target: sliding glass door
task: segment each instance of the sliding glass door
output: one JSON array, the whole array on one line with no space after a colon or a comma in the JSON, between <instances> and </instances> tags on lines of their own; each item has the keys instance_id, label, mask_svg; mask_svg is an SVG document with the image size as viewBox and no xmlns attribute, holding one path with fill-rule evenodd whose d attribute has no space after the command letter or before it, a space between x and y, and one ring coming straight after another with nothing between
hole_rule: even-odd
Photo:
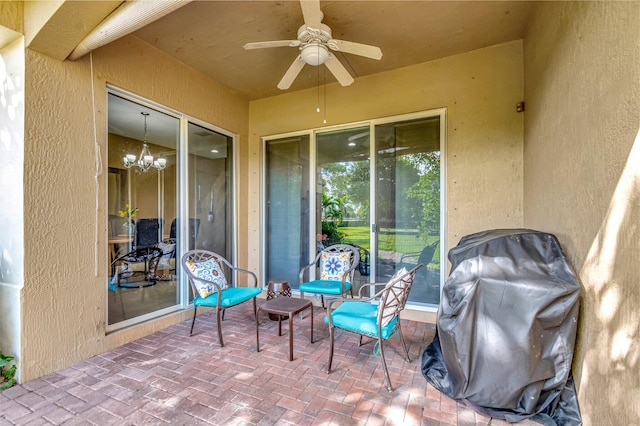
<instances>
[{"instance_id":1,"label":"sliding glass door","mask_svg":"<svg viewBox=\"0 0 640 426\"><path fill-rule=\"evenodd\" d=\"M309 209L309 144L310 140L308 134L267 141L265 147L265 202L264 211L265 219L263 251L266 257L266 282L273 279L287 280L293 289L299 285L298 273L302 265L307 264L310 256L309 245L309 222L310 218Z\"/></svg>"},{"instance_id":2,"label":"sliding glass door","mask_svg":"<svg viewBox=\"0 0 640 426\"><path fill-rule=\"evenodd\" d=\"M423 265L418 271L409 298L412 302L428 304L439 304L441 278L440 274L441 202L440 146L441 142L441 116L388 122L375 126L376 187L374 192L375 208L374 236L375 240L376 282L386 282L400 268L411 269L419 264Z\"/></svg>"},{"instance_id":3,"label":"sliding glass door","mask_svg":"<svg viewBox=\"0 0 640 426\"><path fill-rule=\"evenodd\" d=\"M113 89L108 96L108 178L107 182L108 240L107 324L110 331L185 308L193 297L180 268L180 256L189 249L200 248L216 252L233 260L232 168L233 160L233 136L170 110L117 90Z\"/></svg>"},{"instance_id":4,"label":"sliding glass door","mask_svg":"<svg viewBox=\"0 0 640 426\"><path fill-rule=\"evenodd\" d=\"M365 125L347 126L335 129L312 131L302 136L266 139L265 144L265 247L265 279L288 279L295 289L298 285L298 272L301 265L307 264L322 247L339 243L351 244L358 248L361 262L354 284L356 292L363 282L386 282L398 270L421 265L409 299L415 305L433 306L439 303L442 276L441 217L442 203L441 150L444 143L444 110L439 110L381 120L374 120ZM292 235L285 248L281 239L283 235Z\"/></svg>"},{"instance_id":5,"label":"sliding glass door","mask_svg":"<svg viewBox=\"0 0 640 426\"><path fill-rule=\"evenodd\" d=\"M370 274L369 254L371 246L370 241L370 190L370 128L366 126L316 133L316 174L317 178L316 193L316 219L315 223L321 247L342 243L350 244L358 248L362 260L354 278L353 286L355 295L363 283L369 282Z\"/></svg>"}]
</instances>

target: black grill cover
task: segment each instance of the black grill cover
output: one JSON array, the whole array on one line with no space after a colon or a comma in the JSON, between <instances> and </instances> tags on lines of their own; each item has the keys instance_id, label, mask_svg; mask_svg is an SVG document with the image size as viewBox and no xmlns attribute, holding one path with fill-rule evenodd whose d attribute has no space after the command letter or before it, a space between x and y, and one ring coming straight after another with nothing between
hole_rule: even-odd
<instances>
[{"instance_id":1,"label":"black grill cover","mask_svg":"<svg viewBox=\"0 0 640 426\"><path fill-rule=\"evenodd\" d=\"M546 425L580 425L581 421L571 370L578 316L580 287L574 274L566 261L559 243L554 235L536 231L520 230L492 230L465 236L447 255L453 267L443 290L437 320L437 333L435 339L425 350L422 357L422 372L429 383L445 394L488 416L514 422L527 418Z\"/></svg>"}]
</instances>

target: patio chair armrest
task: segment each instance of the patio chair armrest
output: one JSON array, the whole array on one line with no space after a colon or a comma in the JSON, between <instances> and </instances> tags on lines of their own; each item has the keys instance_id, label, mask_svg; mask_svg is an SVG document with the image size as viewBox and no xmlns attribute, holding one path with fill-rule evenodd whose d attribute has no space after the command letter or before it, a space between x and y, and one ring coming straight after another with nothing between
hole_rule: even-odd
<instances>
[{"instance_id":1,"label":"patio chair armrest","mask_svg":"<svg viewBox=\"0 0 640 426\"><path fill-rule=\"evenodd\" d=\"M304 281L304 274L306 270L315 265L315 262L314 262L307 265L302 266L302 267L299 273L299 283L303 283Z\"/></svg>"},{"instance_id":2,"label":"patio chair armrest","mask_svg":"<svg viewBox=\"0 0 640 426\"><path fill-rule=\"evenodd\" d=\"M301 269L299 273L299 283L301 284L305 282L304 279L304 272L308 269L316 265L317 265L318 262L322 253L323 252L319 252L311 263L308 264L301 267Z\"/></svg>"},{"instance_id":3,"label":"patio chair armrest","mask_svg":"<svg viewBox=\"0 0 640 426\"><path fill-rule=\"evenodd\" d=\"M232 267L232 271L233 270L247 274L252 278L253 284L252 286L250 282L248 286L249 287L257 287L257 284L258 282L256 274L251 271L244 269L240 268Z\"/></svg>"},{"instance_id":4,"label":"patio chair armrest","mask_svg":"<svg viewBox=\"0 0 640 426\"><path fill-rule=\"evenodd\" d=\"M257 276L251 271L241 268L235 266L229 262L229 261L222 257L221 256L218 260L222 261L225 265L227 267L228 267L231 272L236 271L248 274L253 280L253 286L251 287L257 287ZM234 285L238 283L234 281Z\"/></svg>"},{"instance_id":5,"label":"patio chair armrest","mask_svg":"<svg viewBox=\"0 0 640 426\"><path fill-rule=\"evenodd\" d=\"M366 284L362 284L358 292L358 298L362 299L360 298L364 297L362 295L363 289L368 288L374 288L374 293L376 293L375 287L377 286L381 286L383 287L387 285L389 283L364 283Z\"/></svg>"},{"instance_id":6,"label":"patio chair armrest","mask_svg":"<svg viewBox=\"0 0 640 426\"><path fill-rule=\"evenodd\" d=\"M386 283L367 283L362 285L359 291L359 297L361 297L361 293L363 288L367 287L384 286L381 290L377 291L377 292L366 299L361 300L372 300L377 298L381 296L383 292L387 289L387 287L396 282L400 280L404 280L411 276L411 281L413 281L413 277L418 269L419 269L424 265L420 264L413 268L402 275L394 278Z\"/></svg>"}]
</instances>

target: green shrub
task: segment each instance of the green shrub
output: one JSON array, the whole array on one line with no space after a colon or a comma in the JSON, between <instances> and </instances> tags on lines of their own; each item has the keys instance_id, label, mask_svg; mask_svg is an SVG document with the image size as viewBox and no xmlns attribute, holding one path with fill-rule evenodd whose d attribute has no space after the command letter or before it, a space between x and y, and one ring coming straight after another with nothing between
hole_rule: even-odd
<instances>
[{"instance_id":1,"label":"green shrub","mask_svg":"<svg viewBox=\"0 0 640 426\"><path fill-rule=\"evenodd\" d=\"M323 243L325 247L331 246L331 245L343 243L344 238L344 234L338 230L338 228L335 223L324 221L322 223L322 232L325 236Z\"/></svg>"},{"instance_id":2,"label":"green shrub","mask_svg":"<svg viewBox=\"0 0 640 426\"><path fill-rule=\"evenodd\" d=\"M15 364L10 366L9 365L13 360L15 358L0 353L0 391L2 391L13 386L16 382L14 378L17 368Z\"/></svg>"}]
</instances>

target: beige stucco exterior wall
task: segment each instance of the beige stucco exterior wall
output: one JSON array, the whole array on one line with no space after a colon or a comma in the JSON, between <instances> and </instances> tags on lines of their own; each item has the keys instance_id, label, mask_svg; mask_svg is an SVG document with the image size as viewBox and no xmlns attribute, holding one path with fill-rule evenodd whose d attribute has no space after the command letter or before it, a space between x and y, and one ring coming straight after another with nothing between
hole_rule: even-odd
<instances>
[{"instance_id":1,"label":"beige stucco exterior wall","mask_svg":"<svg viewBox=\"0 0 640 426\"><path fill-rule=\"evenodd\" d=\"M21 381L26 381L61 369L97 354L185 319L190 313L183 312L107 335L105 331L107 266L106 172L96 177L96 158L106 171L106 84L109 83L239 135L240 160L242 164L247 139L249 104L222 86L130 36L93 52L93 87L95 95L92 100L91 59L88 55L75 62L62 62L29 50L26 54L25 160L24 193L25 219L25 266L21 324ZM95 144L93 128L94 110L96 127ZM240 176L239 187L247 184Z\"/></svg>"},{"instance_id":2,"label":"beige stucco exterior wall","mask_svg":"<svg viewBox=\"0 0 640 426\"><path fill-rule=\"evenodd\" d=\"M524 225L556 234L582 283L581 311L573 370L577 385L584 425L639 425L640 421L640 269L640 140L638 133L640 126L640 2L546 2L534 17L524 43L526 99L524 165Z\"/></svg>"},{"instance_id":3,"label":"beige stucco exterior wall","mask_svg":"<svg viewBox=\"0 0 640 426\"><path fill-rule=\"evenodd\" d=\"M380 74L359 78L348 88L335 84L327 86L327 126L335 125L444 107L447 111L446 178L446 253L464 235L486 229L517 227L522 226L522 165L523 115L516 112L516 105L523 97L522 43L517 41ZM249 162L249 197L254 200L260 200L260 137L306 129L323 127L324 114L315 112L318 101L316 88L251 102L250 113ZM249 212L248 232L250 241L260 241L260 208L255 202ZM249 252L250 265L260 264L258 245Z\"/></svg>"}]
</instances>

